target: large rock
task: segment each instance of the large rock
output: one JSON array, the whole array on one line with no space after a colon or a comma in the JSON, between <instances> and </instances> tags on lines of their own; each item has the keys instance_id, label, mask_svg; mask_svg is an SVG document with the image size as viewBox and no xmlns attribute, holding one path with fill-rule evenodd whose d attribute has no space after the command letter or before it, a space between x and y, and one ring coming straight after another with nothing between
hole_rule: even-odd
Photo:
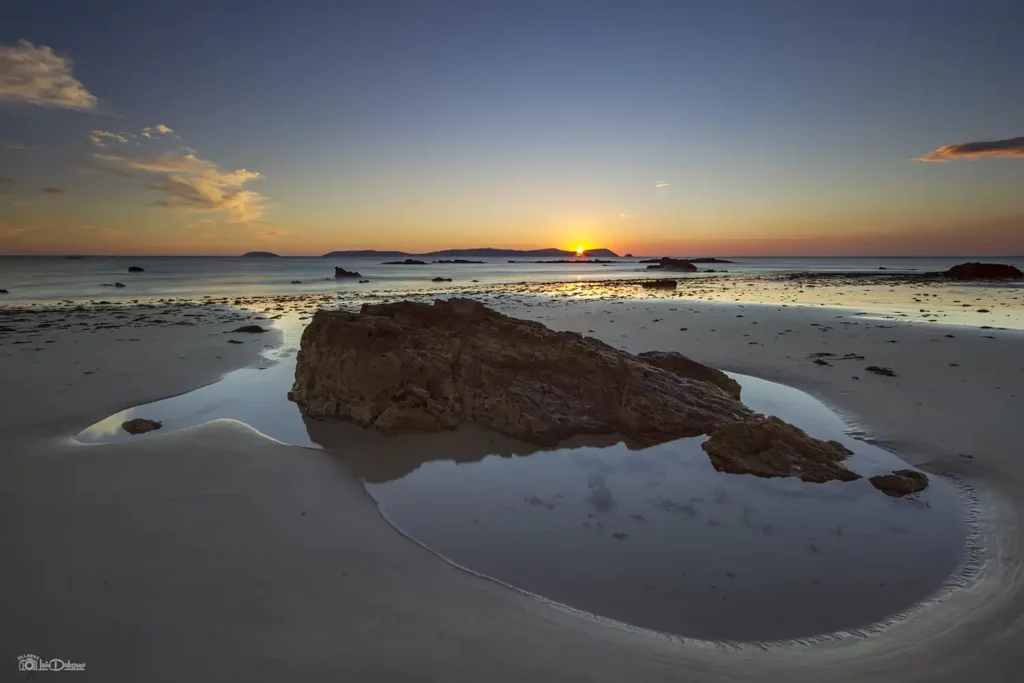
<instances>
[{"instance_id":1,"label":"large rock","mask_svg":"<svg viewBox=\"0 0 1024 683\"><path fill-rule=\"evenodd\" d=\"M713 384L717 386L737 400L740 399L741 385L720 370L704 365L676 352L649 351L639 354L640 358L656 366L683 377Z\"/></svg>"},{"instance_id":2,"label":"large rock","mask_svg":"<svg viewBox=\"0 0 1024 683\"><path fill-rule=\"evenodd\" d=\"M927 475L917 471L908 469L900 469L886 475L878 475L870 477L869 481L875 488L892 497L900 497L924 490L928 485Z\"/></svg>"},{"instance_id":3,"label":"large rock","mask_svg":"<svg viewBox=\"0 0 1024 683\"><path fill-rule=\"evenodd\" d=\"M549 445L576 435L619 434L645 445L710 433L724 424L755 415L719 387L682 375L577 333L552 331L539 323L520 320L497 313L472 300L454 298L431 305L411 302L363 306L361 312L318 311L303 334L291 397L309 418L340 418L383 431L451 429L469 421L534 444Z\"/></svg>"},{"instance_id":4,"label":"large rock","mask_svg":"<svg viewBox=\"0 0 1024 683\"><path fill-rule=\"evenodd\" d=\"M954 279L1024 279L1024 273L1013 265L975 262L967 262L953 267L944 272L945 276Z\"/></svg>"},{"instance_id":5,"label":"large rock","mask_svg":"<svg viewBox=\"0 0 1024 683\"><path fill-rule=\"evenodd\" d=\"M161 422L144 418L135 418L122 423L122 429L126 432L133 435L142 434L159 429L163 426Z\"/></svg>"},{"instance_id":6,"label":"large rock","mask_svg":"<svg viewBox=\"0 0 1024 683\"><path fill-rule=\"evenodd\" d=\"M361 274L355 271L348 271L342 267L335 267L334 279L351 278L362 278Z\"/></svg>"},{"instance_id":7,"label":"large rock","mask_svg":"<svg viewBox=\"0 0 1024 683\"><path fill-rule=\"evenodd\" d=\"M839 464L853 453L837 441L822 441L809 436L800 429L775 417L756 416L720 427L702 445L716 470L736 474L752 474L763 477L799 477L805 482L822 483L833 480L848 481L858 480L861 476Z\"/></svg>"}]
</instances>

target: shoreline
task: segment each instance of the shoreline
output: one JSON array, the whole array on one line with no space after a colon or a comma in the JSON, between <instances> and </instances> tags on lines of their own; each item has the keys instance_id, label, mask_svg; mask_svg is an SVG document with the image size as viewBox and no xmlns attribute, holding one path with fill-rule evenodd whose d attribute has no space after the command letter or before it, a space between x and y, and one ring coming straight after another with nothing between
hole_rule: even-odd
<instances>
[{"instance_id":1,"label":"shoreline","mask_svg":"<svg viewBox=\"0 0 1024 683\"><path fill-rule=\"evenodd\" d=\"M364 597L358 598L318 569L316 579L306 586L281 586L287 595L295 595L301 605L312 595L324 600L328 594L344 590L344 604L365 604L365 610L380 610L383 606L385 614L407 614L406 619L415 617L421 607L448 624L450 642L439 641L416 628L402 628L388 636L374 628L368 637L384 646L362 641L346 616L315 610L318 629L333 628L335 631L348 634L348 646L334 651L335 669L360 670L365 656L379 663L379 657L399 654L394 648L401 646L410 664L426 678L443 680L456 673L447 662L456 651L449 648L475 641L474 632L488 633L488 643L478 654L460 660L461 673L504 680L494 674L498 665L511 680L540 665L548 672L561 672L559 676L581 675L619 681L626 674L652 679L677 678L685 670L696 680L715 679L728 675L746 680L775 679L779 675L791 680L862 680L858 670L876 672L883 661L901 662L894 678L876 674L876 680L958 680L958 666L977 666L974 662L987 651L992 667L1005 667L987 675L987 680L1011 680L1000 675L1010 672L1017 653L1011 648L999 655L999 640L989 640L984 634L986 619L994 628L1019 628L1013 624L1014 605L1023 605L1018 549L1021 545L1020 529L1016 518L1022 508L1021 467L1012 459L1015 439L1010 425L1002 423L1003 436L987 441L988 453L978 453L974 459L959 459L956 443L943 443L955 425L935 424L935 420L906 408L915 398L926 399L939 387L918 371L940 366L932 348L940 348L942 343L929 340L945 330L934 325L910 324L903 328L886 328L882 335L899 335L898 344L887 345L884 339L867 337L872 328L864 327L864 321L841 327L836 322L829 332L805 330L812 320L820 326L829 326L835 311L793 306L776 309L769 305L754 310L749 304L723 301L728 305L678 297L661 300L639 298L624 304L616 300L585 302L577 299L552 300L547 305L526 306L529 303L504 297L502 292L490 293L510 315L529 316L557 329L596 330L595 334L618 347L638 351L661 347L663 350L678 350L708 364L795 386L821 399L844 418L857 414L864 423L871 424L884 443L896 446L902 458L912 454L905 450L908 443L915 446L913 456L930 472L962 476L967 481L981 482L980 495L997 497L991 505L982 503L993 519L980 519L982 528L993 526L1007 535L988 547L977 582L970 585L969 590L957 591L939 604L948 619L929 619L932 607L870 638L845 638L800 648L768 648L773 653L768 660L763 645L716 644L713 641L675 641L669 636L654 638L629 628L615 636L617 630L600 620L587 626L587 619L566 615L565 619L554 616L550 605L525 605L505 588L496 586L497 591L472 585L477 580L472 575L460 579L427 567L433 563L421 556L423 551L403 538L397 540L416 552L396 546L366 519L366 500L353 490L346 495L344 477L327 474L336 470L319 456L295 453L301 449L269 442L239 426L209 423L185 432L162 435L152 441L96 446L91 455L97 456L94 467L86 466L80 454L69 460L68 444L54 444L52 431L47 438L37 430L28 430L37 436L15 441L14 460L4 460L5 504L9 507L3 536L15 539L22 535L12 526L15 512L26 513L26 519L48 519L44 527L61 534L60 520L37 516L51 504L67 507L69 500L59 496L62 491L69 495L73 489L65 487L58 463L73 467L80 477L72 480L76 488L82 486L82 477L93 478L93 468L100 468L99 461L114 461L138 474L154 468L165 473L145 486L162 488L160 481L170 481L175 486L193 486L171 474L177 466L173 463L183 457L207 473L206 478L226 482L223 485L254 501L284 495L290 501L298 481L292 468L296 459L322 474L316 478L326 480L314 487L323 490L325 497L304 495L293 503L327 509L341 504L348 512L337 519L352 518L343 524L344 533L363 540L357 542L367 550L379 547L383 553L379 558L376 549L358 563L365 564L368 574L360 574L355 590ZM985 404L978 410L958 410L960 428L971 433L987 423L979 418L986 410L1008 414L1014 410L995 392L990 382L1012 383L1011 386L1024 389L1020 379L1007 376L1006 360L1012 363L1020 347L1020 334L1003 330L995 341L996 347L987 347L993 340L983 339L980 331L956 328L958 352L966 356L970 352L972 361L990 368L983 372L964 372L972 387L965 390L967 403ZM854 342L862 347L851 348L867 356L870 363L887 361L897 370L897 379L861 377L860 387L853 381L828 374L841 368L838 360L835 368L812 366L804 356L811 351L838 344L840 348ZM159 371L151 363L139 369L138 379L107 387L112 399L93 401L84 411L70 404L50 406L57 413L93 414L95 418L81 428L116 411L97 414L105 405L138 402L123 395L120 399L112 395L122 393L137 382L145 382L148 395L163 392L164 397L171 386L181 386L182 379ZM137 679L151 660L128 657L118 663L95 654L100 641L80 635L74 637L78 642L97 642L87 655L78 659L97 663L93 670L104 671L103 681L121 677L125 680ZM268 546L262 561L271 566L280 565L276 552L297 553L300 558L308 555L310 561L327 560L318 554L330 550L322 547L323 540L307 547L297 526L298 540L288 541L274 533L277 544ZM284 672L254 650L228 649L250 662L243 667L250 679L271 679ZM298 317L322 303L322 300L333 295L304 297L288 303L271 296L260 302L261 315L277 315L277 307L293 304L292 310ZM18 597L17 608L8 601L14 596L4 596L4 609L8 614L22 614L21 623L28 634L37 637L50 627L45 615L30 617ZM183 661L169 666L168 671L183 674L205 665L214 669L223 667L191 647ZM370 579L385 567L375 563L384 558L403 556L406 569L395 575L385 572L385 577ZM48 596L24 585L30 575L17 571L20 581L5 581L6 585L22 585L26 593L37 596L33 609L61 596ZM433 585L433 590L408 592L410 588L395 582L408 571L420 576L416 586ZM18 646L27 651L43 650L43 656L63 656L47 644L33 644L20 638ZM152 520L169 531L180 523L175 517L151 516L142 511L143 518ZM800 324L801 334L785 335L779 344L769 343L777 329ZM276 477L255 488L244 483L262 471L276 472ZM84 500L74 505L83 521L100 513ZM224 543L228 539L211 531L200 532L201 543ZM202 573L191 563L182 565L179 558L171 563L198 580ZM400 663L386 664L380 674L400 677L405 670ZM221 552L246 553L244 538L230 542ZM42 420L43 432L69 423L66 418ZM682 333L669 321L669 313L685 317L687 331ZM210 470L214 465L201 465L205 461L237 462L229 470ZM885 414L889 405L904 405L904 413L891 420ZM27 484L37 497L26 497L25 492L15 493L16 482ZM518 660L509 659L510 651L525 648L532 654ZM29 402L14 414L31 415L40 405ZM293 642L293 636L279 632L272 641L280 645ZM252 365L252 355L234 356L231 363ZM0 422L0 429L11 434L17 419ZM749 333L751 341L759 341L756 359L748 355L754 347L742 336ZM906 439L908 432L917 432L913 425L928 424L932 428ZM359 484L360 493L372 504L374 515L383 513ZM271 515L267 521L280 517L273 510L280 506L280 501L260 513ZM959 628L963 636L946 628L956 621L972 625ZM113 484L96 482L103 489L117 486L125 474L117 474ZM263 463L254 470L237 466L248 460ZM216 606L193 606L215 615L221 612ZM244 585L227 590L228 594L246 595ZM318 671L299 665L299 670L316 679ZM172 614L188 617L181 607L167 606ZM12 396L6 390L1 399L6 407L12 405ZM295 620L300 613L284 621L304 633ZM598 322L599 309L607 309L607 321ZM40 389L55 388L52 375L48 385L45 377ZM947 414L948 408L929 408L931 414ZM828 337L834 330L847 335L834 341ZM191 328L169 327L175 334L193 331ZM200 370L208 374L220 366L206 365ZM157 642L146 640L151 657ZM48 471L56 479L36 479ZM141 558L129 560L129 566L146 562ZM954 650L971 649L958 659ZM191 599L180 596L177 599L191 605ZM118 359L127 365L134 362L129 358ZM218 350L223 342L223 334L216 341ZM85 629L88 623L71 618ZM942 644L951 638L960 645ZM247 355L255 349L243 344ZM309 642L316 642L318 637L308 634ZM818 668L801 658L810 657ZM187 342L181 338L169 347ZM667 671L661 663L673 662ZM661 320L656 325L650 321L656 316ZM180 677L167 672L168 680ZM203 454L202 460L187 453ZM384 522L389 535L393 526ZM54 481L41 489L42 481ZM235 523L249 525L241 517ZM343 565L354 560L337 559ZM1024 391L1014 394L1016 402ZM221 600L207 596L217 605ZM608 653L620 653L609 660ZM111 518L107 524L120 525ZM757 322L757 331L748 326ZM224 454L237 451L238 457ZM318 537L329 527L321 527ZM723 659L723 651L733 654ZM67 335L81 334L62 330ZM128 605L115 608L122 612ZM433 299L434 293L423 294ZM166 457L177 453L173 460ZM112 333L101 331L93 335ZM282 348L282 341L276 347Z\"/></svg>"}]
</instances>

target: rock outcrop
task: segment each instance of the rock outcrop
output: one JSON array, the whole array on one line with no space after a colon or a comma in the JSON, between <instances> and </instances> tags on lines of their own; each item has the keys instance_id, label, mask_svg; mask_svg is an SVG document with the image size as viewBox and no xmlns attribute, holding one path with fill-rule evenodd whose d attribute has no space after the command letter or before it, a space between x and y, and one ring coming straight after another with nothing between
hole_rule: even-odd
<instances>
[{"instance_id":1,"label":"rock outcrop","mask_svg":"<svg viewBox=\"0 0 1024 683\"><path fill-rule=\"evenodd\" d=\"M130 434L135 435L142 434L159 429L163 426L161 422L143 418L135 418L130 420L123 422L121 426L124 431Z\"/></svg>"},{"instance_id":2,"label":"rock outcrop","mask_svg":"<svg viewBox=\"0 0 1024 683\"><path fill-rule=\"evenodd\" d=\"M144 272L145 269L141 267L137 266L132 266L128 268L128 272L136 273L140 272Z\"/></svg>"},{"instance_id":3,"label":"rock outcrop","mask_svg":"<svg viewBox=\"0 0 1024 683\"><path fill-rule=\"evenodd\" d=\"M402 261L393 261L383 262L383 265L426 265L425 261L409 258Z\"/></svg>"},{"instance_id":4,"label":"rock outcrop","mask_svg":"<svg viewBox=\"0 0 1024 683\"><path fill-rule=\"evenodd\" d=\"M708 433L727 423L754 417L753 413L719 387L681 375L599 341L570 332L555 332L538 323L520 320L497 313L472 300L455 298L430 305L411 302L363 306L361 312L318 311L303 333L293 388L289 396L308 418L340 418L385 432L451 429L469 421L533 444L550 445L576 435L620 434L638 443L649 444Z\"/></svg>"},{"instance_id":5,"label":"rock outcrop","mask_svg":"<svg viewBox=\"0 0 1024 683\"><path fill-rule=\"evenodd\" d=\"M641 286L646 289L677 289L677 281L672 279L657 279L655 280L645 281L641 283Z\"/></svg>"},{"instance_id":6,"label":"rock outcrop","mask_svg":"<svg viewBox=\"0 0 1024 683\"><path fill-rule=\"evenodd\" d=\"M640 353L639 357L651 364L685 378L693 379L715 385L737 400L741 399L741 385L720 370L704 365L676 352L649 351Z\"/></svg>"},{"instance_id":7,"label":"rock outcrop","mask_svg":"<svg viewBox=\"0 0 1024 683\"><path fill-rule=\"evenodd\" d=\"M917 471L908 469L900 469L886 475L877 475L869 478L869 482L877 489L891 497L900 497L924 490L928 485L927 475Z\"/></svg>"},{"instance_id":8,"label":"rock outcrop","mask_svg":"<svg viewBox=\"0 0 1024 683\"><path fill-rule=\"evenodd\" d=\"M335 267L334 279L351 278L360 278L362 277L360 273L353 271L347 271L346 269L339 267Z\"/></svg>"},{"instance_id":9,"label":"rock outcrop","mask_svg":"<svg viewBox=\"0 0 1024 683\"><path fill-rule=\"evenodd\" d=\"M681 259L677 259L669 257L662 257L656 264L647 266L648 269L655 269L684 272L697 272L698 268L690 261Z\"/></svg>"},{"instance_id":10,"label":"rock outcrop","mask_svg":"<svg viewBox=\"0 0 1024 683\"><path fill-rule=\"evenodd\" d=\"M822 441L809 436L804 431L775 417L756 416L749 419L738 421L719 427L702 446L717 471L738 474L752 474L762 477L798 477L807 482L820 483L835 480L847 482L859 479L860 475L839 464L853 453L837 441Z\"/></svg>"},{"instance_id":11,"label":"rock outcrop","mask_svg":"<svg viewBox=\"0 0 1024 683\"><path fill-rule=\"evenodd\" d=\"M453 278L447 278L439 276L432 278L431 282L451 282Z\"/></svg>"},{"instance_id":12,"label":"rock outcrop","mask_svg":"<svg viewBox=\"0 0 1024 683\"><path fill-rule=\"evenodd\" d=\"M1013 265L975 262L969 262L953 266L942 274L953 279L1024 279L1024 273Z\"/></svg>"},{"instance_id":13,"label":"rock outcrop","mask_svg":"<svg viewBox=\"0 0 1024 683\"><path fill-rule=\"evenodd\" d=\"M230 332L235 333L262 333L270 331L258 325L245 325L230 331Z\"/></svg>"}]
</instances>

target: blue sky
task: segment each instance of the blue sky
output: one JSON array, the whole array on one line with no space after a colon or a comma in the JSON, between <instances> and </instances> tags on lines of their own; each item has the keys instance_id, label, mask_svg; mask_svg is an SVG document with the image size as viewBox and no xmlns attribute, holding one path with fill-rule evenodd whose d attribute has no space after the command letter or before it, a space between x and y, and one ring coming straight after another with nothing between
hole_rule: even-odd
<instances>
[{"instance_id":1,"label":"blue sky","mask_svg":"<svg viewBox=\"0 0 1024 683\"><path fill-rule=\"evenodd\" d=\"M0 252L81 250L83 243L132 251L235 253L259 246L287 253L314 253L344 247L435 248L462 246L609 246L623 251L753 253L1024 253L1024 151L1005 151L929 164L914 159L948 145L1024 136L1023 3L892 0L888 2L547 2L223 2L191 3L22 2L3 12L0 45L50 47L96 104L83 110L0 96ZM94 129L130 136L98 147L87 140ZM214 195L190 196L196 177L215 184ZM158 123L173 133L141 136ZM40 197L43 186L63 190Z\"/></svg>"}]
</instances>

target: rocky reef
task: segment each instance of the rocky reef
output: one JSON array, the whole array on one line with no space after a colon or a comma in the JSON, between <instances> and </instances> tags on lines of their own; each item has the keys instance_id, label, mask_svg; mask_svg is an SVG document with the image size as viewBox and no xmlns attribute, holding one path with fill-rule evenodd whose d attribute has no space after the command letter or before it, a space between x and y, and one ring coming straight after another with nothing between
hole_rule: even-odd
<instances>
[{"instance_id":1,"label":"rocky reef","mask_svg":"<svg viewBox=\"0 0 1024 683\"><path fill-rule=\"evenodd\" d=\"M1024 272L1012 265L991 263L973 262L967 262L953 267L944 272L944 276L953 279L967 280L974 279L1024 279Z\"/></svg>"},{"instance_id":2,"label":"rocky reef","mask_svg":"<svg viewBox=\"0 0 1024 683\"><path fill-rule=\"evenodd\" d=\"M361 274L355 271L349 271L341 267L335 267L334 279L351 278L362 278Z\"/></svg>"},{"instance_id":3,"label":"rocky reef","mask_svg":"<svg viewBox=\"0 0 1024 683\"><path fill-rule=\"evenodd\" d=\"M646 269L653 270L664 270L682 272L697 272L697 268L690 260L677 259L669 257L661 257L656 264L648 265Z\"/></svg>"}]
</instances>

